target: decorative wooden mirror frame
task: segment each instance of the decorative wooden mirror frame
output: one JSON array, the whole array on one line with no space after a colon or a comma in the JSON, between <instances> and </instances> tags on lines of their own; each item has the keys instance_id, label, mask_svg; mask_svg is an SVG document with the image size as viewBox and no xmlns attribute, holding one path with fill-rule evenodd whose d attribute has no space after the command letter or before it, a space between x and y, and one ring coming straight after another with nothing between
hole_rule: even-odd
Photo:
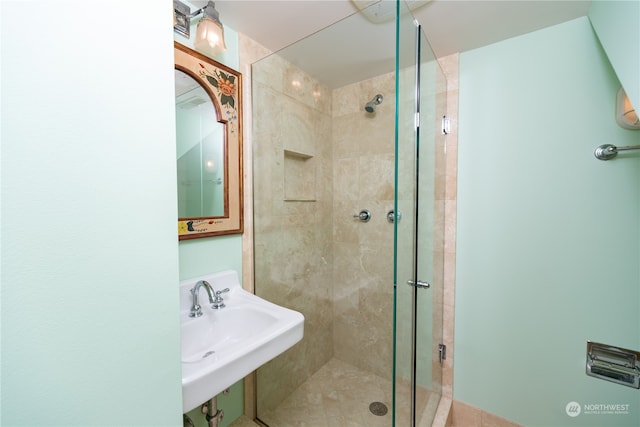
<instances>
[{"instance_id":1,"label":"decorative wooden mirror frame","mask_svg":"<svg viewBox=\"0 0 640 427\"><path fill-rule=\"evenodd\" d=\"M243 197L242 178L243 174L242 151L242 78L240 73L174 41L174 48L175 68L187 74L200 83L211 98L217 115L217 120L225 126L225 147L224 151L225 175L224 183L225 203L224 215L219 217L208 217L178 218L178 234L179 240L185 240L231 234L239 234L243 232Z\"/></svg>"}]
</instances>

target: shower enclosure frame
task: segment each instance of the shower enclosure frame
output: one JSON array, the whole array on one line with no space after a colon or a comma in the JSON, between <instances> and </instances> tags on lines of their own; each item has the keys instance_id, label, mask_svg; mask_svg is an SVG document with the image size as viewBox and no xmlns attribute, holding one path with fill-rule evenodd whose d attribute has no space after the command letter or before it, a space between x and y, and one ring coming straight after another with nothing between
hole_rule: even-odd
<instances>
[{"instance_id":1,"label":"shower enclosure frame","mask_svg":"<svg viewBox=\"0 0 640 427\"><path fill-rule=\"evenodd\" d=\"M398 18L396 28L398 34L396 38L396 49L399 50L401 41L406 41L407 37L401 39L399 26L404 25L410 27L411 37L416 46L413 55L416 71L415 75L416 85L420 75L420 70L421 56L427 56L430 60L423 60L432 62L438 69L437 61L433 58L433 54L421 55L421 48L428 49L428 44L420 39L425 37L420 30L420 28L413 19L404 2L399 1L397 4L397 12L400 17L404 13L405 19L402 23ZM434 134L439 130L439 118L437 114L428 119L424 112L429 108L423 108L423 112L419 111L420 105L420 90L416 88L412 89L416 95L417 99L415 106L417 111L405 114L404 119L416 125L415 130L415 147L419 149L421 136L419 132L420 128L425 129L430 126ZM440 287L440 295L437 299L442 299L442 272L440 272L438 277L439 281L430 279L429 280L433 287L432 289L428 290L413 288L413 298L411 304L411 311L415 313L415 310L423 306L420 296L421 293L428 292L432 293L433 289L438 286ZM397 270L394 266L393 278L394 305L397 304L397 296L398 288L411 289L404 281L399 279L397 274ZM416 404L417 394L416 389L414 384L411 394L411 418L410 425L415 426L418 421L415 413L418 405ZM399 76L398 71L403 64L399 58L397 53L396 62L396 115L400 110L400 105L401 101L398 95ZM413 356L410 364L413 368L414 373L410 375L415 384L416 370L420 370L420 366L425 367L424 365L420 365L422 358ZM257 398L254 392L252 391L255 386L255 377L253 380L254 384L251 384L251 379L247 384L249 390L246 394L254 396L247 399L255 409L255 402ZM418 261L412 268L411 281L417 282L421 275L422 271L420 271ZM418 338L419 334L416 328L419 317L413 313L411 323L413 330L410 334ZM395 219L399 219L399 214L403 214L407 215L408 211L402 212L402 206L398 205L397 201L394 201ZM437 354L437 350L442 339L434 342L429 346L432 354L430 360L433 360L433 354ZM394 390L393 397L393 413L397 408L399 403L396 398L396 391ZM397 378L398 374L396 365L396 361L394 358L393 365L390 369L393 370L393 378ZM396 414L394 412L392 425L405 426L407 423L396 423ZM411 353L414 354L420 350L415 344L411 344ZM412 245L416 250L420 244L417 238L413 240ZM415 215L421 212L416 209L413 221L420 222L420 218ZM398 118L396 118L396 141L398 138ZM402 221L395 221L393 228L397 228ZM246 269L250 272L249 274L254 275L252 271L255 267L252 265L250 269ZM398 350L396 340L394 338L394 351ZM398 386L396 380L392 380L394 389ZM440 233L442 235L442 231L430 232L431 235ZM402 218L407 220L411 218L410 214ZM440 315L440 331L442 330L441 313ZM398 185L397 176L393 179L397 180L394 184ZM407 10L401 13L402 7ZM446 100L446 90L443 95ZM446 101L443 107L446 111ZM246 123L252 123L248 119ZM416 168L420 165L416 162ZM425 206L418 200L421 206ZM426 138L422 137L423 143ZM439 388L437 394L441 393ZM250 407L248 413L252 411ZM416 185L420 186L419 181ZM446 78L444 84L446 87ZM396 171L398 170L398 166L396 166ZM422 188L426 188L425 184ZM394 327L396 322L394 319Z\"/></svg>"},{"instance_id":2,"label":"shower enclosure frame","mask_svg":"<svg viewBox=\"0 0 640 427\"><path fill-rule=\"evenodd\" d=\"M432 51L419 23L415 21L403 2L397 2L396 71L396 174L395 179L396 197L394 211L401 215L402 220L395 222L394 239L394 413L393 426L419 426L431 425L442 393L443 327L444 259L444 210L446 166L446 130L441 126L447 113L447 79ZM409 394L409 414L403 413L407 401L401 401L403 395Z\"/></svg>"}]
</instances>

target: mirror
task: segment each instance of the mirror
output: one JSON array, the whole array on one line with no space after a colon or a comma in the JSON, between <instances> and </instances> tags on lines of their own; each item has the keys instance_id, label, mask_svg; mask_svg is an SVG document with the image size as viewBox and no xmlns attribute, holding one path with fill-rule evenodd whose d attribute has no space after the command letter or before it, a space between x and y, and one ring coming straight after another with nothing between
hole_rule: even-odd
<instances>
[{"instance_id":1,"label":"mirror","mask_svg":"<svg viewBox=\"0 0 640 427\"><path fill-rule=\"evenodd\" d=\"M176 135L178 191L178 217L183 218L206 217L224 217L226 203L224 187L225 166L223 162L225 149L225 125L218 122L217 115L212 101L208 94L198 82L182 71L175 70L176 108Z\"/></svg>"},{"instance_id":2,"label":"mirror","mask_svg":"<svg viewBox=\"0 0 640 427\"><path fill-rule=\"evenodd\" d=\"M176 105L176 139L178 206L178 235L180 240L208 237L219 235L243 233L242 204L242 125L241 74L174 41Z\"/></svg>"}]
</instances>

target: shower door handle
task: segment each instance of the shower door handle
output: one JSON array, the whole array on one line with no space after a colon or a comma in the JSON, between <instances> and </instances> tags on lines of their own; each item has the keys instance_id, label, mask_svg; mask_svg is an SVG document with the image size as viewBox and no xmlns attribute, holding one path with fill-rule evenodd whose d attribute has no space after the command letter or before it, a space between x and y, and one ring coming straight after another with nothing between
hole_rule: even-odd
<instances>
[{"instance_id":1,"label":"shower door handle","mask_svg":"<svg viewBox=\"0 0 640 427\"><path fill-rule=\"evenodd\" d=\"M422 281L418 280L417 281L409 280L407 282L408 285L418 288L430 288L431 285L427 282Z\"/></svg>"}]
</instances>

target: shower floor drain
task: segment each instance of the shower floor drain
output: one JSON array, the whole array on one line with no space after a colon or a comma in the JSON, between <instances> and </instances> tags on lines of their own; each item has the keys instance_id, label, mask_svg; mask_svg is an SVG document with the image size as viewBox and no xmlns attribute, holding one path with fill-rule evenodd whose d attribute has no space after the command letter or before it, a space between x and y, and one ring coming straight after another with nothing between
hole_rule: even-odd
<instances>
[{"instance_id":1,"label":"shower floor drain","mask_svg":"<svg viewBox=\"0 0 640 427\"><path fill-rule=\"evenodd\" d=\"M369 409L371 413L377 416L383 416L388 412L388 408L387 407L384 403L380 402L373 402L369 405Z\"/></svg>"}]
</instances>

